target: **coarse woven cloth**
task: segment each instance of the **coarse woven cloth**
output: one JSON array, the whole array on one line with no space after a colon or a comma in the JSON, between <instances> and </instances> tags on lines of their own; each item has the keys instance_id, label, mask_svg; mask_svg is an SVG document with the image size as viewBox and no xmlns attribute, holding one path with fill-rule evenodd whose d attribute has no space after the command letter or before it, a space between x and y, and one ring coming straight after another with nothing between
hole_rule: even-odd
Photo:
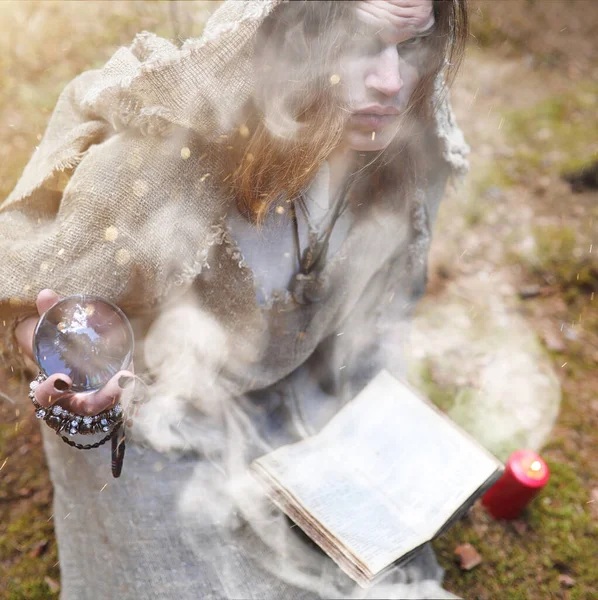
<instances>
[{"instance_id":1,"label":"coarse woven cloth","mask_svg":"<svg viewBox=\"0 0 598 600\"><path fill-rule=\"evenodd\" d=\"M219 223L232 199L224 183L222 139L252 92L251 64L256 31L279 0L224 2L211 16L200 39L189 39L180 49L164 39L147 32L140 33L128 48L120 48L103 68L82 73L66 86L58 101L42 139L11 194L0 206L0 313L4 319L8 360L18 358L9 335L16 317L35 313L35 297L42 288L52 288L62 295L85 293L100 295L118 304L128 315L150 314L168 300L183 297L208 265L208 253L227 252L226 270L236 270L240 258ZM441 186L447 174L463 174L467 168L467 145L455 121L440 75L435 98L435 132L440 142L438 177ZM411 283L422 291L431 224L437 214L437 194L414 197L411 218ZM231 330L248 333L240 324L259 320L250 285L231 291L220 284L220 297L242 298L226 315ZM189 148L189 158L182 159L181 148ZM237 272L229 278L236 286L239 278Z\"/></svg>"},{"instance_id":2,"label":"coarse woven cloth","mask_svg":"<svg viewBox=\"0 0 598 600\"><path fill-rule=\"evenodd\" d=\"M146 416L134 424L122 478L109 484L108 449L77 453L44 428L44 441L55 492L55 514L63 583L62 600L105 597L136 598L272 598L365 597L326 557L298 542L279 513L255 515L236 487L249 461L280 444L310 435L392 358L394 372L403 363L394 352L414 305L425 289L427 259L432 227L448 178L466 172L468 147L455 121L441 76L436 82L434 131L440 152L429 159L436 178L414 195L404 213L375 209L355 226L322 273L328 291L323 301L298 307L285 289L258 306L251 273L225 223L232 200L226 181L222 140L253 91L251 68L256 31L280 1L226 1L213 13L200 39L187 40L181 48L145 31L127 48L120 48L103 68L80 74L62 92L44 135L11 195L0 205L0 316L5 324L5 359L19 359L11 333L16 319L34 313L38 291L48 287L63 295L86 293L101 296L119 305L131 320L136 333L135 366L153 376ZM442 573L429 547L411 570L399 569L377 591L387 597L454 597L440 588ZM277 525L269 537L264 533L270 518ZM220 484L217 473L228 475Z\"/></svg>"}]
</instances>

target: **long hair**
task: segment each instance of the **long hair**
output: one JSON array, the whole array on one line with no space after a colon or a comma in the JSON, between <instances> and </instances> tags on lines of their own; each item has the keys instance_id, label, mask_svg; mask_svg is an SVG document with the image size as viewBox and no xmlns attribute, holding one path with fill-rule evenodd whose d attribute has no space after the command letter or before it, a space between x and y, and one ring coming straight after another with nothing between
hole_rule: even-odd
<instances>
[{"instance_id":1,"label":"long hair","mask_svg":"<svg viewBox=\"0 0 598 600\"><path fill-rule=\"evenodd\" d=\"M274 204L293 201L307 188L321 164L342 140L345 125L350 116L349 108L345 103L335 70L344 48L352 42L351 32L355 17L350 9L351 2L293 0L278 7L260 28L254 67L259 84L252 99L242 111L241 122L229 138L231 185L240 213L259 226ZM359 184L351 190L350 198L358 198L366 185L380 197L392 195L394 203L401 206L416 186L423 184L426 176L425 145L422 141L432 120L434 108L431 103L436 77L446 67L445 79L450 85L461 62L468 33L466 0L435 0L433 6L436 25L433 34L426 39L426 56L425 69L406 109L398 120L397 131L391 143L381 152L353 153L356 161L351 170L360 172Z\"/></svg>"}]
</instances>

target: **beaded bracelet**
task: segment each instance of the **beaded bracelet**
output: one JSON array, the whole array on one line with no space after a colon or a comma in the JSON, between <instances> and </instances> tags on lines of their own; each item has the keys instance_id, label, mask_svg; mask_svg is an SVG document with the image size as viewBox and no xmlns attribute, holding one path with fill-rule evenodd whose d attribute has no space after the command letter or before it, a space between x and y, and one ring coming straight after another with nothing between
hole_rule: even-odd
<instances>
[{"instance_id":1,"label":"beaded bracelet","mask_svg":"<svg viewBox=\"0 0 598 600\"><path fill-rule=\"evenodd\" d=\"M29 396L36 410L36 417L42 420L59 435L63 432L70 436L80 434L85 435L110 432L98 445L79 445L65 437L61 436L66 443L79 449L89 449L105 443L113 434L112 429L122 421L123 410L121 405L117 404L113 407L93 416L84 416L73 413L57 405L47 408L40 405L35 398L35 390L47 377L40 372L35 380L31 382Z\"/></svg>"}]
</instances>

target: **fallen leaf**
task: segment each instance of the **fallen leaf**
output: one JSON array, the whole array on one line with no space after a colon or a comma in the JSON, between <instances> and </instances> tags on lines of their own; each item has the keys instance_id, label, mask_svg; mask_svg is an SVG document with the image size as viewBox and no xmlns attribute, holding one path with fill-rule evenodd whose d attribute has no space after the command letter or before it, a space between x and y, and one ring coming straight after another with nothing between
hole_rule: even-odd
<instances>
[{"instance_id":1,"label":"fallen leaf","mask_svg":"<svg viewBox=\"0 0 598 600\"><path fill-rule=\"evenodd\" d=\"M570 588L574 586L576 582L574 578L570 576L565 574L562 574L558 576L558 580L561 585L562 586L566 588Z\"/></svg>"},{"instance_id":2,"label":"fallen leaf","mask_svg":"<svg viewBox=\"0 0 598 600\"><path fill-rule=\"evenodd\" d=\"M47 548L49 543L47 539L44 539L34 545L30 553L31 558L36 558L43 554L46 550Z\"/></svg>"},{"instance_id":3,"label":"fallen leaf","mask_svg":"<svg viewBox=\"0 0 598 600\"><path fill-rule=\"evenodd\" d=\"M453 551L459 556L461 569L466 570L470 570L481 563L482 559L480 555L474 547L471 544L467 543L459 546Z\"/></svg>"},{"instance_id":4,"label":"fallen leaf","mask_svg":"<svg viewBox=\"0 0 598 600\"><path fill-rule=\"evenodd\" d=\"M56 593L60 590L60 586L58 582L48 576L44 576L44 581L48 586L49 588L52 593Z\"/></svg>"}]
</instances>

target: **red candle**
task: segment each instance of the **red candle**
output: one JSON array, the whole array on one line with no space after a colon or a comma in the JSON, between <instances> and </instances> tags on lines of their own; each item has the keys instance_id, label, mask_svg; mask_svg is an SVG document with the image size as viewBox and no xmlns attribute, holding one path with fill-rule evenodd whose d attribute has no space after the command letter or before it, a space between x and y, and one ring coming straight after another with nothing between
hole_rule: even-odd
<instances>
[{"instance_id":1,"label":"red candle","mask_svg":"<svg viewBox=\"0 0 598 600\"><path fill-rule=\"evenodd\" d=\"M549 470L543 459L536 453L531 450L518 450L509 457L503 475L488 491L482 498L482 503L493 517L497 519L515 519L523 509L549 480Z\"/></svg>"}]
</instances>

